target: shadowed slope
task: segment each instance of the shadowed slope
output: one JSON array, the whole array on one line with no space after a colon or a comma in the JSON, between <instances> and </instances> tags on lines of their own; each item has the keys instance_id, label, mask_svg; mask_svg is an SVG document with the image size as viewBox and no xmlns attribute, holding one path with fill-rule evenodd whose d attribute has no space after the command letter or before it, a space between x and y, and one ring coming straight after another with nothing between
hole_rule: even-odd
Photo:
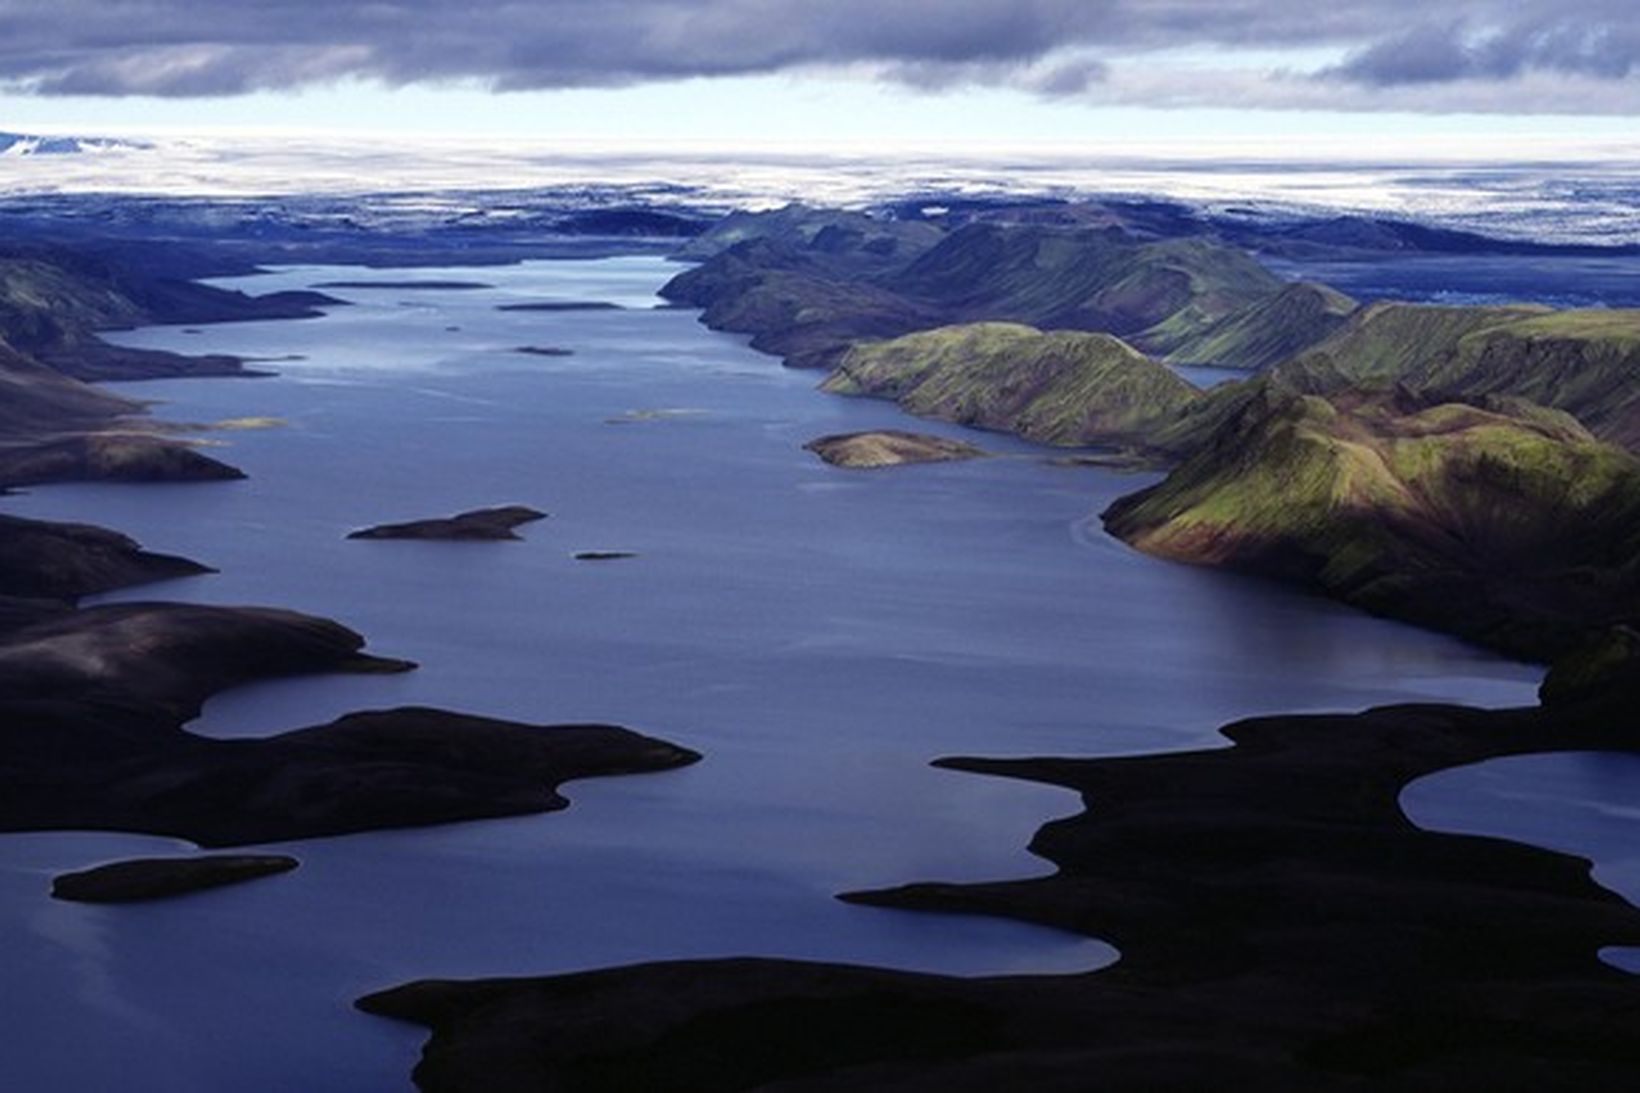
<instances>
[{"instance_id":1,"label":"shadowed slope","mask_svg":"<svg viewBox=\"0 0 1640 1093\"><path fill-rule=\"evenodd\" d=\"M1143 551L1180 561L1227 566L1312 583L1353 604L1458 634L1532 659L1550 659L1581 644L1607 626L1640 619L1640 460L1597 440L1568 415L1518 402L1498 402L1488 409L1452 403L1421 408L1382 399L1274 395L1252 402L1161 484L1116 501L1104 515L1108 530Z\"/></svg>"}]
</instances>

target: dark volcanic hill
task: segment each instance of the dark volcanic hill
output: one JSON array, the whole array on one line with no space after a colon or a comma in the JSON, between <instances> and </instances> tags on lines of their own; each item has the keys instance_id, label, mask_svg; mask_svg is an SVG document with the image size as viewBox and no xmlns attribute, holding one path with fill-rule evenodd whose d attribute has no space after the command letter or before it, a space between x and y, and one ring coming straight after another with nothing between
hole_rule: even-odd
<instances>
[{"instance_id":1,"label":"dark volcanic hill","mask_svg":"<svg viewBox=\"0 0 1640 1093\"><path fill-rule=\"evenodd\" d=\"M321 305L339 305L342 301L314 292L280 292L258 297L201 284L157 264L163 272L147 270L139 254L116 260L90 251L37 244L0 246L0 337L64 374L89 379L136 379L183 374L235 374L244 371L237 359L219 356L197 358L117 347L98 338L97 332L148 323L207 323L316 316Z\"/></svg>"}]
</instances>

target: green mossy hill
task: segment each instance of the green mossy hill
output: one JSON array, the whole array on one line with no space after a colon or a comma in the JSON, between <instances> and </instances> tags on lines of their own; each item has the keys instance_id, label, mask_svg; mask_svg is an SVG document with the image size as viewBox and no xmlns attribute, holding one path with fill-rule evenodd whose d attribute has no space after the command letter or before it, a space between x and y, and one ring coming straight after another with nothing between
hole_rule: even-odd
<instances>
[{"instance_id":1,"label":"green mossy hill","mask_svg":"<svg viewBox=\"0 0 1640 1093\"><path fill-rule=\"evenodd\" d=\"M1307 396L1267 391L1246 403L1207 443L1160 484L1119 501L1104 513L1108 530L1143 551L1171 559L1254 571L1312 584L1362 608L1448 631L1527 658L1546 660L1588 641L1590 633L1640 618L1640 461L1615 446L1600 442L1567 414L1499 399L1488 408L1456 404L1408 405L1405 397Z\"/></svg>"},{"instance_id":2,"label":"green mossy hill","mask_svg":"<svg viewBox=\"0 0 1640 1093\"><path fill-rule=\"evenodd\" d=\"M1292 394L1335 395L1352 391L1379 392L1404 391L1424 402L1454 401L1482 404L1521 399L1571 413L1602 438L1640 452L1640 311L1553 311L1539 307L1463 307L1378 303L1356 310L1333 335L1245 382L1221 385L1207 393L1184 418L1163 428L1152 440L1157 448L1185 457L1201 448L1229 419L1260 400Z\"/></svg>"},{"instance_id":3,"label":"green mossy hill","mask_svg":"<svg viewBox=\"0 0 1640 1093\"><path fill-rule=\"evenodd\" d=\"M1549 313L1541 307L1473 307L1391 303L1376 303L1360 310L1332 337L1279 366L1283 378L1293 385L1319 394L1350 387L1386 388L1401 383L1413 384L1436 361L1454 352L1469 335Z\"/></svg>"},{"instance_id":4,"label":"green mossy hill","mask_svg":"<svg viewBox=\"0 0 1640 1093\"><path fill-rule=\"evenodd\" d=\"M833 368L850 343L860 339L885 338L941 323L940 313L860 278L838 273L834 264L772 241L754 240L738 244L711 261L674 277L660 292L672 302L703 308L702 322L713 329L752 334L752 347L779 356L793 367Z\"/></svg>"},{"instance_id":5,"label":"green mossy hill","mask_svg":"<svg viewBox=\"0 0 1640 1093\"><path fill-rule=\"evenodd\" d=\"M877 246L842 229L824 229L809 238L796 231L749 234L663 286L660 294L676 303L705 309L701 320L713 328L754 334L753 347L781 355L793 366L834 366L853 340L890 337L953 323L993 320L1133 336L1142 349L1164 351L1281 290L1283 283L1241 250L1198 238L1144 243L1117 229L1051 223L971 223L924 247L939 229L917 224L917 245Z\"/></svg>"},{"instance_id":6,"label":"green mossy hill","mask_svg":"<svg viewBox=\"0 0 1640 1093\"><path fill-rule=\"evenodd\" d=\"M1202 239L1183 239L1137 244L1119 229L1062 228L1057 226L978 223L959 229L888 281L889 286L910 297L934 303L961 318L1013 320L1043 327L1087 330L1134 336L1144 349L1184 335L1280 291L1283 283L1243 251Z\"/></svg>"},{"instance_id":7,"label":"green mossy hill","mask_svg":"<svg viewBox=\"0 0 1640 1093\"><path fill-rule=\"evenodd\" d=\"M1429 359L1409 380L1416 388L1448 397L1514 396L1568 411L1604 439L1640 453L1640 310L1586 310L1554 312L1521 319L1503 326L1483 329L1462 338L1452 352Z\"/></svg>"},{"instance_id":8,"label":"green mossy hill","mask_svg":"<svg viewBox=\"0 0 1640 1093\"><path fill-rule=\"evenodd\" d=\"M733 212L684 245L674 256L683 260L704 261L736 245L753 240L763 240L819 255L850 255L867 264L878 263L886 266L906 261L937 243L945 233L940 227L925 221L904 221L881 218L857 211L820 208L794 203L775 210Z\"/></svg>"},{"instance_id":9,"label":"green mossy hill","mask_svg":"<svg viewBox=\"0 0 1640 1093\"><path fill-rule=\"evenodd\" d=\"M1333 336L1270 369L1262 381L1288 391L1328 395L1347 390L1408 390L1427 400L1472 402L1499 397L1523 399L1571 413L1601 438L1640 451L1640 310L1551 311L1540 307L1458 307L1381 303L1358 310ZM1219 389L1199 410L1203 420L1215 424L1225 411L1256 394L1252 388Z\"/></svg>"},{"instance_id":10,"label":"green mossy hill","mask_svg":"<svg viewBox=\"0 0 1640 1093\"><path fill-rule=\"evenodd\" d=\"M1300 282L1225 317L1166 349L1167 360L1175 363L1215 365L1248 370L1258 370L1281 361L1333 335L1359 306L1353 299L1326 286Z\"/></svg>"},{"instance_id":11,"label":"green mossy hill","mask_svg":"<svg viewBox=\"0 0 1640 1093\"><path fill-rule=\"evenodd\" d=\"M1063 331L1046 333L1020 324L988 322L939 328L887 341L854 346L821 388L830 393L892 398L910 412L990 429L1013 432L1036 441L1063 446L1094 445L1141 447L1155 424L1175 417L1198 397L1199 391L1172 372L1110 335Z\"/></svg>"}]
</instances>

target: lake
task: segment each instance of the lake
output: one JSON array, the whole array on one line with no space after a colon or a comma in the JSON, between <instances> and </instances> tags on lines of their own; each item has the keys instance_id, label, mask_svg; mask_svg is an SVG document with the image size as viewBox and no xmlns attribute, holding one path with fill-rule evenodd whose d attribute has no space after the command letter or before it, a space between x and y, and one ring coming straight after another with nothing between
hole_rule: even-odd
<instances>
[{"instance_id":1,"label":"lake","mask_svg":"<svg viewBox=\"0 0 1640 1093\"><path fill-rule=\"evenodd\" d=\"M315 320L136 330L117 337L129 345L268 358L278 378L148 382L123 387L169 421L275 418L274 427L205 433L247 481L184 485L59 485L7 500L8 513L103 523L222 571L107 597L282 605L336 618L368 635L372 650L422 663L411 675L307 678L250 686L215 699L192 729L212 735L260 735L324 721L353 709L424 703L535 722L616 721L704 752L700 765L667 774L570 783L566 813L287 844L303 864L295 873L169 902L118 908L58 904L45 896L51 874L115 857L183 849L170 840L72 832L0 837L6 1027L17 1049L0 1054L0 1087L218 1093L405 1091L423 1032L351 1012L354 996L410 978L555 972L658 958L755 954L857 962L959 974L1089 970L1117 955L1101 942L1002 921L845 906L836 892L917 880L1017 878L1045 868L1023 849L1038 824L1080 808L1063 790L931 769L939 755L1102 755L1223 745L1215 728L1238 717L1434 699L1506 706L1533 702L1538 670L1273 584L1160 562L1105 536L1096 514L1153 478L1048 463L1043 451L1008 437L907 420L892 404L817 394L818 374L792 371L654 297L676 266L649 256L447 270L285 269L223 283L258 292L343 280L479 280L485 289L334 289L352 303ZM827 467L800 446L823 433L906 426L976 440L999 458L864 472ZM353 528L517 501L551 512L507 543L346 542ZM498 305L545 301L616 303L619 310L501 311ZM625 561L576 561L579 550L635 551Z\"/></svg>"}]
</instances>

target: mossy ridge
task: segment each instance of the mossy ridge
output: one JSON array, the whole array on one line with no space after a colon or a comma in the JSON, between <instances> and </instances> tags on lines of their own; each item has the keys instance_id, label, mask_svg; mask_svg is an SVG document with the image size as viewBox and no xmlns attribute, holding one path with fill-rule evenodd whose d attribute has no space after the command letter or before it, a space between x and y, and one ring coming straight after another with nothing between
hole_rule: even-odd
<instances>
[{"instance_id":1,"label":"mossy ridge","mask_svg":"<svg viewBox=\"0 0 1640 1093\"><path fill-rule=\"evenodd\" d=\"M1289 383L1323 382L1332 386L1387 387L1419 374L1441 356L1453 352L1463 338L1476 332L1545 313L1547 309L1531 306L1476 307L1379 302L1358 311L1334 336L1278 366Z\"/></svg>"},{"instance_id":2,"label":"mossy ridge","mask_svg":"<svg viewBox=\"0 0 1640 1093\"><path fill-rule=\"evenodd\" d=\"M1265 391L1249 402L1213 439L1157 486L1120 500L1104 514L1108 529L1141 550L1180 561L1228 566L1310 583L1357 606L1443 629L1532 659L1550 659L1603 628L1640 618L1640 460L1597 439L1566 415L1448 404L1410 411L1392 399L1357 396L1335 400Z\"/></svg>"},{"instance_id":3,"label":"mossy ridge","mask_svg":"<svg viewBox=\"0 0 1640 1093\"><path fill-rule=\"evenodd\" d=\"M1169 363L1217 365L1252 371L1272 365L1322 341L1337 331L1359 306L1355 300L1325 285L1299 282L1266 299L1262 299L1201 329L1175 336L1167 325L1146 332L1147 345L1163 350Z\"/></svg>"},{"instance_id":4,"label":"mossy ridge","mask_svg":"<svg viewBox=\"0 0 1640 1093\"><path fill-rule=\"evenodd\" d=\"M803 225L823 215L809 210L784 225L744 222L732 231L727 221L719 242L738 239L663 286L660 294L674 302L703 308L702 321L713 328L754 334L753 347L781 355L792 366L833 367L854 340L889 337L965 321L1016 321L1040 327L1154 337L1158 344L1186 337L1281 290L1283 283L1242 250L1200 238L1141 243L1118 227L977 222L935 238L940 229L926 225L897 242L845 224L853 214L824 214L843 220L811 233Z\"/></svg>"},{"instance_id":5,"label":"mossy ridge","mask_svg":"<svg viewBox=\"0 0 1640 1093\"><path fill-rule=\"evenodd\" d=\"M767 240L795 248L831 254L852 253L867 261L875 260L886 264L903 262L939 242L945 230L928 221L887 219L858 211L820 208L795 202L776 209L732 212L684 245L675 255L679 259L704 261L736 245L755 240Z\"/></svg>"},{"instance_id":6,"label":"mossy ridge","mask_svg":"<svg viewBox=\"0 0 1640 1093\"><path fill-rule=\"evenodd\" d=\"M1162 366L1110 335L1062 331L1047 333L1019 324L986 322L945 327L883 342L855 345L821 387L827 392L892 398L910 412L979 427L1013 432L1032 440L1062 446L1093 445L1143 446L1143 438L1156 422L1176 416L1198 396L1195 388Z\"/></svg>"},{"instance_id":7,"label":"mossy ridge","mask_svg":"<svg viewBox=\"0 0 1640 1093\"><path fill-rule=\"evenodd\" d=\"M1500 327L1481 330L1462 338L1453 353L1427 362L1410 379L1423 390L1462 396L1503 395L1518 397L1570 412L1600 437L1640 452L1640 310L1581 310L1543 314Z\"/></svg>"},{"instance_id":8,"label":"mossy ridge","mask_svg":"<svg viewBox=\"0 0 1640 1093\"><path fill-rule=\"evenodd\" d=\"M1167 321L1180 329L1194 329L1279 291L1283 283L1244 251L1198 238L1139 244L1118 229L1061 228L1057 226L977 223L952 233L885 284L908 296L947 308L959 319L1007 319L1045 327L1138 335Z\"/></svg>"},{"instance_id":9,"label":"mossy ridge","mask_svg":"<svg viewBox=\"0 0 1640 1093\"><path fill-rule=\"evenodd\" d=\"M1468 307L1396 303L1374 303L1353 313L1333 336L1243 382L1220 385L1208 392L1179 420L1162 426L1152 438L1153 447L1183 458L1200 449L1225 423L1255 401L1273 394L1319 394L1330 398L1350 391L1387 392L1400 388L1423 402L1468 402L1496 408L1511 404L1524 414L1519 399L1570 412L1602 438L1640 452L1640 311L1553 311L1538 306Z\"/></svg>"}]
</instances>

